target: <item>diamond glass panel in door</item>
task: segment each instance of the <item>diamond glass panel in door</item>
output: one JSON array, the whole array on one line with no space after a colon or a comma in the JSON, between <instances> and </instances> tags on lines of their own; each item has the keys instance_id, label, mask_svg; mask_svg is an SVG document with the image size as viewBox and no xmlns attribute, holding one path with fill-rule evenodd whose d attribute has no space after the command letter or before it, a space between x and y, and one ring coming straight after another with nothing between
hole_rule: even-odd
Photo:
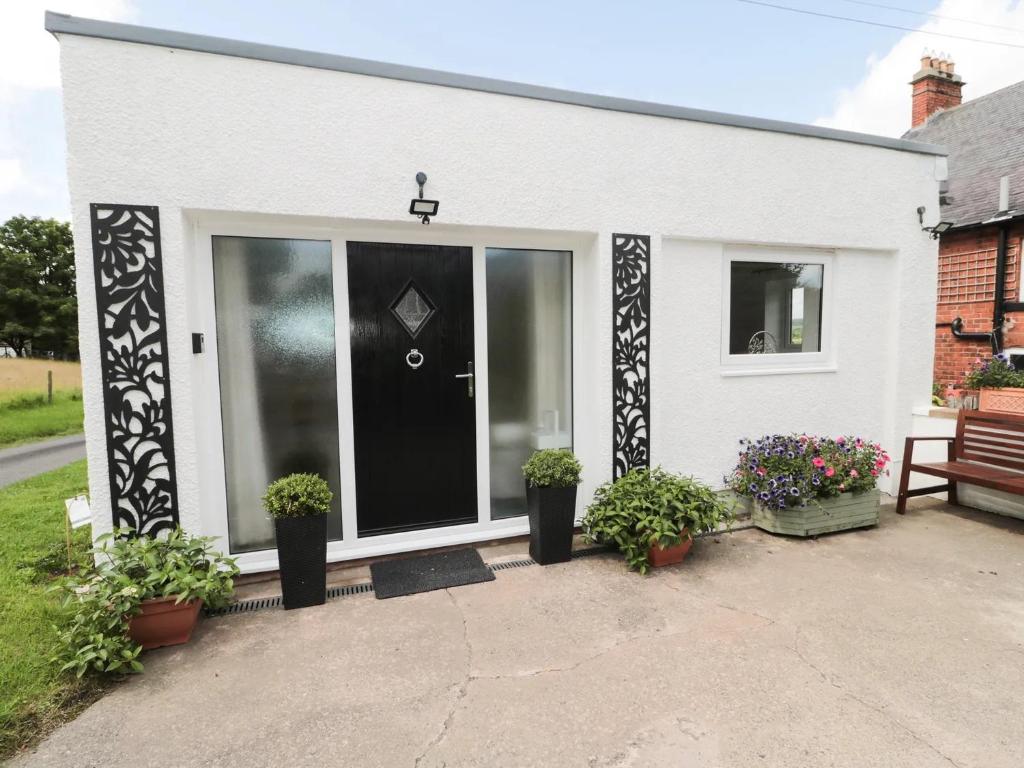
<instances>
[{"instance_id":1,"label":"diamond glass panel in door","mask_svg":"<svg viewBox=\"0 0 1024 768\"><path fill-rule=\"evenodd\" d=\"M340 476L334 307L333 303L331 242L322 241L227 237L213 237L213 261L230 548L233 554L275 547L274 528L262 507L261 497L269 481L294 472L316 473L325 478L334 494L328 522L329 539L341 539Z\"/></svg>"},{"instance_id":2,"label":"diamond glass panel in door","mask_svg":"<svg viewBox=\"0 0 1024 768\"><path fill-rule=\"evenodd\" d=\"M411 280L403 289L391 307L392 312L410 335L415 338L436 310L430 300L417 287Z\"/></svg>"},{"instance_id":3,"label":"diamond glass panel in door","mask_svg":"<svg viewBox=\"0 0 1024 768\"><path fill-rule=\"evenodd\" d=\"M525 486L521 467L535 450L547 448L572 448L572 252L487 248L486 257L491 518L503 518L526 514Z\"/></svg>"}]
</instances>

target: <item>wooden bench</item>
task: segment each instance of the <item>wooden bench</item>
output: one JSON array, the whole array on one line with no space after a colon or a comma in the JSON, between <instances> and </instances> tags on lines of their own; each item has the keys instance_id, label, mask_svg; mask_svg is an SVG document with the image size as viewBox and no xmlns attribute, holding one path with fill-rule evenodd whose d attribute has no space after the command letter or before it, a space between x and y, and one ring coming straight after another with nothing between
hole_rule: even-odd
<instances>
[{"instance_id":1,"label":"wooden bench","mask_svg":"<svg viewBox=\"0 0 1024 768\"><path fill-rule=\"evenodd\" d=\"M963 482L1016 494L1024 494L1024 416L990 411L960 410L955 437L906 437L897 507L897 513L904 514L907 498L945 491L951 504L957 504L957 482ZM913 447L919 441L947 441L947 461L918 463L913 462ZM947 479L946 484L908 490L910 472L918 472Z\"/></svg>"}]
</instances>

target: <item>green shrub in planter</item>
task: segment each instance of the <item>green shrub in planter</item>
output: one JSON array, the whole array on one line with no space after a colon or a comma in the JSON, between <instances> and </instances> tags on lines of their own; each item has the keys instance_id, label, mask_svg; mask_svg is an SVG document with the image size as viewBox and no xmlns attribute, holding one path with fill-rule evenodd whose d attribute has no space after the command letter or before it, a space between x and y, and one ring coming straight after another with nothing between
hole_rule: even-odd
<instances>
[{"instance_id":1,"label":"green shrub in planter","mask_svg":"<svg viewBox=\"0 0 1024 768\"><path fill-rule=\"evenodd\" d=\"M566 449L546 449L535 452L523 467L523 473L525 478L530 532L530 555L537 563L544 565L568 561L571 557L577 486L580 482L582 467L571 451Z\"/></svg>"},{"instance_id":2,"label":"green shrub in planter","mask_svg":"<svg viewBox=\"0 0 1024 768\"><path fill-rule=\"evenodd\" d=\"M327 516L333 495L326 481L318 475L297 473L280 478L269 485L263 499L264 508L274 520L283 601L285 610L323 604L326 598L326 566Z\"/></svg>"},{"instance_id":3,"label":"green shrub in planter","mask_svg":"<svg viewBox=\"0 0 1024 768\"><path fill-rule=\"evenodd\" d=\"M579 485L581 478L582 466L570 449L545 449L536 451L522 468L525 479L530 486L537 487L574 487Z\"/></svg>"},{"instance_id":4,"label":"green shrub in planter","mask_svg":"<svg viewBox=\"0 0 1024 768\"><path fill-rule=\"evenodd\" d=\"M652 546L666 548L678 545L697 534L715 530L722 523L732 519L732 505L709 487L691 478L672 474L660 469L639 468L632 470L616 481L607 483L598 488L583 520L583 530L589 541L616 547L623 555L629 567L644 574L650 566L649 551Z\"/></svg>"},{"instance_id":5,"label":"green shrub in planter","mask_svg":"<svg viewBox=\"0 0 1024 768\"><path fill-rule=\"evenodd\" d=\"M232 596L234 579L239 572L234 561L212 550L212 538L189 536L178 527L164 536L135 536L133 530L121 529L100 537L101 547L96 550L96 564L79 575L65 580L54 589L65 593L66 619L58 630L59 650L56 659L64 668L80 677L88 672L117 673L141 672L143 667L137 659L143 647L129 637L129 621L141 612L143 601L174 596L176 604L199 600L212 610L225 606Z\"/></svg>"},{"instance_id":6,"label":"green shrub in planter","mask_svg":"<svg viewBox=\"0 0 1024 768\"><path fill-rule=\"evenodd\" d=\"M263 497L264 508L271 517L275 519L326 514L329 510L333 495L326 481L318 475L297 473L280 478L269 485Z\"/></svg>"}]
</instances>

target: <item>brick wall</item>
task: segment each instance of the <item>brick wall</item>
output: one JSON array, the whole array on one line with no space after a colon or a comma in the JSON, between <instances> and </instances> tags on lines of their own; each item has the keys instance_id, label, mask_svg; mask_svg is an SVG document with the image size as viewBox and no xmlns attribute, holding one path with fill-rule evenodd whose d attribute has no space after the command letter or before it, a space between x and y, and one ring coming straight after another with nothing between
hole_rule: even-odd
<instances>
[{"instance_id":1,"label":"brick wall","mask_svg":"<svg viewBox=\"0 0 1024 768\"><path fill-rule=\"evenodd\" d=\"M963 83L945 80L938 77L926 77L912 84L912 127L916 127L926 121L928 117L938 111L960 105L962 101L961 91Z\"/></svg>"},{"instance_id":2,"label":"brick wall","mask_svg":"<svg viewBox=\"0 0 1024 768\"><path fill-rule=\"evenodd\" d=\"M957 316L962 317L964 332L987 332L991 330L994 306L995 270L998 227L988 227L970 231L950 233L941 237L939 251L934 380L944 386L961 384L964 374L978 357L988 356L991 350L988 342L958 340L951 333L949 323ZM1009 232L1006 273L1005 296L1008 301L1020 301L1021 242L1024 237L1024 224L1019 224ZM1007 313L1017 321L1017 326L1005 337L1004 346L1024 346L1024 313Z\"/></svg>"}]
</instances>

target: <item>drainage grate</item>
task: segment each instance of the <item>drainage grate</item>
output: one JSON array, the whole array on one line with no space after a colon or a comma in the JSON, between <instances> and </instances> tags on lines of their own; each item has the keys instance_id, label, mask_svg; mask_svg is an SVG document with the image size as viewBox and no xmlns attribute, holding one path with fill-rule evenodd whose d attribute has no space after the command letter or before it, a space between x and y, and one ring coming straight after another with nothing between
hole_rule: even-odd
<instances>
[{"instance_id":1,"label":"drainage grate","mask_svg":"<svg viewBox=\"0 0 1024 768\"><path fill-rule=\"evenodd\" d=\"M280 608L282 603L281 595L271 597L243 600L233 603L225 608L214 611L206 611L207 616L219 616L231 614L248 613L271 608ZM373 588L372 583L360 583L360 584L336 586L328 588L326 592L326 598L331 599L372 592Z\"/></svg>"},{"instance_id":2,"label":"drainage grate","mask_svg":"<svg viewBox=\"0 0 1024 768\"><path fill-rule=\"evenodd\" d=\"M492 571L497 571L536 565L535 561L529 558L524 559L488 564L488 568Z\"/></svg>"},{"instance_id":3,"label":"drainage grate","mask_svg":"<svg viewBox=\"0 0 1024 768\"><path fill-rule=\"evenodd\" d=\"M373 586L371 582L331 587L326 591L327 599L331 599L359 594L368 593L373 591Z\"/></svg>"},{"instance_id":4,"label":"drainage grate","mask_svg":"<svg viewBox=\"0 0 1024 768\"><path fill-rule=\"evenodd\" d=\"M206 611L206 615L211 616L219 616L233 614L254 612L260 610L272 608L277 608L281 606L281 596L269 597L238 601L229 605L222 609Z\"/></svg>"}]
</instances>

